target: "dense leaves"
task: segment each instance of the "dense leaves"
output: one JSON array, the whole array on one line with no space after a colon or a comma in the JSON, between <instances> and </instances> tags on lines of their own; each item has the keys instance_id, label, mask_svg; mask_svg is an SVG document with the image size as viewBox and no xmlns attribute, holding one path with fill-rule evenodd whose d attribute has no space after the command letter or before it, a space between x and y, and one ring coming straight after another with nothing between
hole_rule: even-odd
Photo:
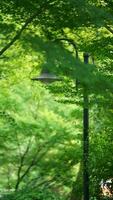
<instances>
[{"instance_id":1,"label":"dense leaves","mask_svg":"<svg viewBox=\"0 0 113 200\"><path fill-rule=\"evenodd\" d=\"M83 144L82 135L83 130L82 119L82 112L84 104L83 99L83 91L85 86L89 96L90 124L89 135L90 143L89 162L90 184L90 197L93 199L100 198L99 184L102 179L106 179L113 176L113 164L112 155L113 151L112 144L113 138L112 134L113 130L112 120L113 116L113 105L112 101L113 95L113 83L112 70L113 63L112 59L113 47L113 4L111 0L96 1L92 0L64 0L42 0L22 0L1 0L0 5L0 56L0 154L0 194L2 200L39 200L52 200L69 199L71 200L82 199L82 173L83 169L82 162L82 148ZM42 68L46 69L62 78L62 81L45 86L37 82L32 82L31 78L39 75ZM88 65L84 64L83 52L88 52L90 55Z\"/></svg>"}]
</instances>

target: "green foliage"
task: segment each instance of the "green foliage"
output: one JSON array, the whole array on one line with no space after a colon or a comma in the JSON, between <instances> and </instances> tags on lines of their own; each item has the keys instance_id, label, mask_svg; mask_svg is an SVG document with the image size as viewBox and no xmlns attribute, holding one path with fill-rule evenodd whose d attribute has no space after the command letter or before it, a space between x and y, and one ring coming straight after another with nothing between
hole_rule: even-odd
<instances>
[{"instance_id":1,"label":"green foliage","mask_svg":"<svg viewBox=\"0 0 113 200\"><path fill-rule=\"evenodd\" d=\"M34 187L49 182L57 187L60 187L62 192L65 185L68 191L72 183L73 179L74 172L78 170L78 166L76 165L80 162L81 152L81 136L80 131L81 127L78 126L78 122L81 117L80 111L78 110L78 106L76 106L76 113L75 110L75 106L64 106L57 103L53 101L51 96L45 90L39 86L38 87L34 85L32 86L26 79L26 82L12 86L11 85L11 91L4 87L3 86L5 82L1 83L2 88L1 93L1 97L0 101L3 102L0 107L1 113L1 118L0 122L1 130L1 156L0 160L1 164L1 187L6 189L21 188L28 186L31 187L32 183ZM74 118L76 118L76 122L74 122ZM38 93L35 92L38 88ZM73 158L73 152L75 155ZM67 107L67 110L64 109ZM65 177L69 177L68 179Z\"/></svg>"},{"instance_id":2,"label":"green foliage","mask_svg":"<svg viewBox=\"0 0 113 200\"><path fill-rule=\"evenodd\" d=\"M24 1L16 0L1 0L0 7L0 36L1 40L0 61L0 178L0 184L1 196L4 191L9 194L1 197L2 200L17 200L54 199L58 200L63 199L70 198L70 193L74 192L73 196L82 199L82 183L81 179L82 175L82 130L83 88L87 87L89 96L90 122L90 152L89 159L90 181L90 196L93 198L98 198L99 190L99 184L102 178L106 179L113 175L113 161L112 157L113 149L113 138L112 134L113 130L112 120L113 116L112 102L113 94L112 62L113 30L113 22L112 1L76 0L43 0L22 0ZM62 82L56 83L45 87L41 84L32 82L31 78L39 74L43 67L63 78ZM88 52L91 54L89 62L87 65L83 63L83 52ZM11 193L12 189L16 191ZM77 79L78 85L75 84ZM91 62L95 60L95 63Z\"/></svg>"},{"instance_id":3,"label":"green foliage","mask_svg":"<svg viewBox=\"0 0 113 200\"><path fill-rule=\"evenodd\" d=\"M30 190L31 189L24 190L10 194L4 195L2 196L2 200L18 200L16 199L21 200L44 200L48 199L46 200L60 200L64 198L62 197L61 199L58 195L57 192L53 191L49 190L51 189L45 188L38 188L34 189Z\"/></svg>"}]
</instances>

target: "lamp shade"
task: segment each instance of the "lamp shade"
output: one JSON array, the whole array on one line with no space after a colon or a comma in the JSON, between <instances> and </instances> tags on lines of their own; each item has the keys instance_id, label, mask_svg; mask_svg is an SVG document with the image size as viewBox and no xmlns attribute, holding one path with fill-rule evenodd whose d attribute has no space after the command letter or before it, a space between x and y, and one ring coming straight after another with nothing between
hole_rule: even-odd
<instances>
[{"instance_id":1,"label":"lamp shade","mask_svg":"<svg viewBox=\"0 0 113 200\"><path fill-rule=\"evenodd\" d=\"M63 79L59 77L58 77L52 73L51 73L46 69L47 70L42 70L40 75L31 79L31 80L36 81L40 81L44 83L51 83L56 81L60 81Z\"/></svg>"}]
</instances>

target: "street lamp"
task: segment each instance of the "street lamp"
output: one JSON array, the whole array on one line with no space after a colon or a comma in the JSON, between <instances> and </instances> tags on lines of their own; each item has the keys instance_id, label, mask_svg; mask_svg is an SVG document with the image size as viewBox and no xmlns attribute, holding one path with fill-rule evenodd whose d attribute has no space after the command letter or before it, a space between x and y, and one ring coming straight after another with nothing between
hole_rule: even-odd
<instances>
[{"instance_id":1,"label":"street lamp","mask_svg":"<svg viewBox=\"0 0 113 200\"><path fill-rule=\"evenodd\" d=\"M83 91L83 105L84 103L83 110L83 200L89 200L89 172L88 167L89 161L88 163L89 153L89 117L88 98L88 94L87 87L84 86ZM47 70L42 70L41 74L37 77L32 78L33 81L40 81L44 83L51 83L57 81L61 81L62 79L51 73ZM88 64L89 55L88 53L84 53L83 55L84 59L84 63L87 64Z\"/></svg>"},{"instance_id":2,"label":"street lamp","mask_svg":"<svg viewBox=\"0 0 113 200\"><path fill-rule=\"evenodd\" d=\"M49 72L47 69L43 69L40 74L40 75L31 79L31 80L36 81L40 81L44 83L50 83L58 81L61 81L63 79L59 77L58 77L54 74Z\"/></svg>"}]
</instances>

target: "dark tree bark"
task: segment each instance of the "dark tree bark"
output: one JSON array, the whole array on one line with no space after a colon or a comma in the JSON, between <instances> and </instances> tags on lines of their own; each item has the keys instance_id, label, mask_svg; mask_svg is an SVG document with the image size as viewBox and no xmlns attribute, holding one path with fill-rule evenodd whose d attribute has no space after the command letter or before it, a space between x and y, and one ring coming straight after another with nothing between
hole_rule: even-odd
<instances>
[{"instance_id":1,"label":"dark tree bark","mask_svg":"<svg viewBox=\"0 0 113 200\"><path fill-rule=\"evenodd\" d=\"M109 32L113 34L113 29L109 26L107 24L105 28L109 31Z\"/></svg>"},{"instance_id":2,"label":"dark tree bark","mask_svg":"<svg viewBox=\"0 0 113 200\"><path fill-rule=\"evenodd\" d=\"M83 171L82 173L83 169L82 171L83 166L82 168L82 163L80 163L80 166L78 174L76 180L73 184L71 193L70 198L70 200L81 200L83 195Z\"/></svg>"}]
</instances>

